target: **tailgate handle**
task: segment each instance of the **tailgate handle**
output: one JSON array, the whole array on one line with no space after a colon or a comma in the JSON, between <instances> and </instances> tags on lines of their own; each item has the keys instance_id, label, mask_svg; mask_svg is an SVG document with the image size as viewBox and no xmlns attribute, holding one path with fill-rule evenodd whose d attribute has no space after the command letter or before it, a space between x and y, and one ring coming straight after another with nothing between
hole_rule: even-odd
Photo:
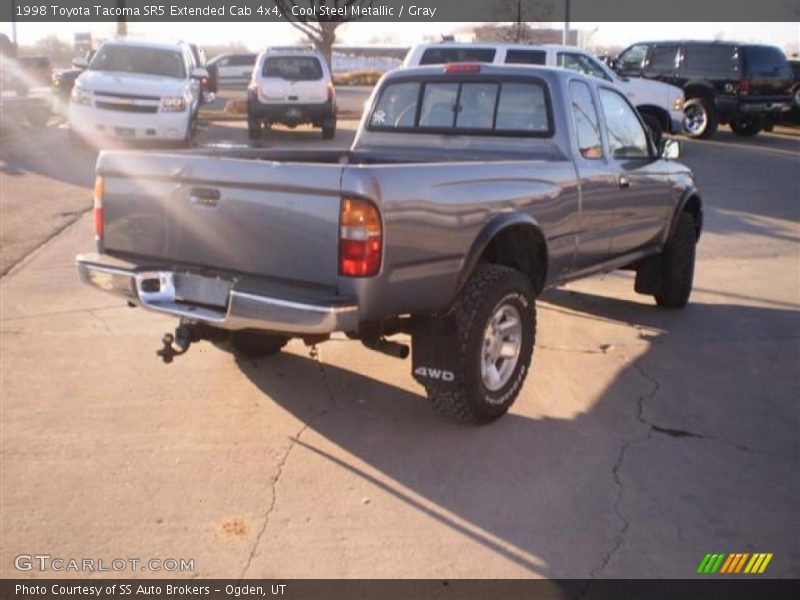
<instances>
[{"instance_id":1,"label":"tailgate handle","mask_svg":"<svg viewBox=\"0 0 800 600\"><path fill-rule=\"evenodd\" d=\"M194 187L190 193L190 199L193 204L198 204L202 206L216 206L221 196L220 190L215 188L199 187Z\"/></svg>"}]
</instances>

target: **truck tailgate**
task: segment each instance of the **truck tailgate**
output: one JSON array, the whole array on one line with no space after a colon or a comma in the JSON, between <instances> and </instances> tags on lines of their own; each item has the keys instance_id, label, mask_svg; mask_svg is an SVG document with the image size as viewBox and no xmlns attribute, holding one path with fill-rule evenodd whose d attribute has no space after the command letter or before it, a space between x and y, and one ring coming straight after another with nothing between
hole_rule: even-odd
<instances>
[{"instance_id":1,"label":"truck tailgate","mask_svg":"<svg viewBox=\"0 0 800 600\"><path fill-rule=\"evenodd\" d=\"M105 223L104 245L107 251L144 256L170 263L180 263L332 286L336 284L340 187L342 166L338 164L283 163L179 154L144 154L132 152L101 153L98 162L98 174L106 178L103 208Z\"/></svg>"}]
</instances>

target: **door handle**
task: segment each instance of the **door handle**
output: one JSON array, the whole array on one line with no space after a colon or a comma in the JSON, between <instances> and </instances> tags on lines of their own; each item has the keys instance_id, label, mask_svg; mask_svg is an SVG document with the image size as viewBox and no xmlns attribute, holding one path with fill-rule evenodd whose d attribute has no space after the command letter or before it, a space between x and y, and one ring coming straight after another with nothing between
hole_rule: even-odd
<instances>
[{"instance_id":1,"label":"door handle","mask_svg":"<svg viewBox=\"0 0 800 600\"><path fill-rule=\"evenodd\" d=\"M627 176L623 175L620 175L618 179L618 184L620 188L629 188L630 186L630 181Z\"/></svg>"},{"instance_id":2,"label":"door handle","mask_svg":"<svg viewBox=\"0 0 800 600\"><path fill-rule=\"evenodd\" d=\"M209 207L213 207L217 205L221 196L220 190L215 188L199 187L191 188L190 195L190 199L193 204Z\"/></svg>"}]
</instances>

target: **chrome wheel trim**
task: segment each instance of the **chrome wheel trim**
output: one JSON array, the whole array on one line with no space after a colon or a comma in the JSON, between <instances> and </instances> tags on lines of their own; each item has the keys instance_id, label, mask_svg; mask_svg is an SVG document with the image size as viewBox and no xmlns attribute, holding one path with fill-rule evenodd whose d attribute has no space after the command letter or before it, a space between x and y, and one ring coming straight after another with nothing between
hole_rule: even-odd
<instances>
[{"instance_id":1,"label":"chrome wheel trim","mask_svg":"<svg viewBox=\"0 0 800 600\"><path fill-rule=\"evenodd\" d=\"M498 306L485 327L481 352L481 377L483 385L489 390L493 392L500 390L511 379L519 360L522 344L522 318L518 309L513 305L507 302L503 302Z\"/></svg>"},{"instance_id":2,"label":"chrome wheel trim","mask_svg":"<svg viewBox=\"0 0 800 600\"><path fill-rule=\"evenodd\" d=\"M706 128L708 121L708 116L706 110L701 106L697 105L693 105L686 108L684 112L685 120L685 129L690 133L696 135L702 133Z\"/></svg>"}]
</instances>

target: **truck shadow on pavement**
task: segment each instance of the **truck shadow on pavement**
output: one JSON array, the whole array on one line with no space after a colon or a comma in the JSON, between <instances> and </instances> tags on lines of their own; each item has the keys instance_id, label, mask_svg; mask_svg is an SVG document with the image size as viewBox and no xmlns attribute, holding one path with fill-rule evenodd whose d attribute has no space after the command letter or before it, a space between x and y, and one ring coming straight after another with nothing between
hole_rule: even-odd
<instances>
[{"instance_id":1,"label":"truck shadow on pavement","mask_svg":"<svg viewBox=\"0 0 800 600\"><path fill-rule=\"evenodd\" d=\"M372 534L400 557L411 536L442 572L480 578L499 569L505 575L577 578L600 576L657 577L692 576L698 553L709 547L778 546L788 553L799 532L775 527L790 522L796 500L796 411L792 398L800 397L800 386L792 372L800 337L798 311L723 304L693 304L684 311L661 311L650 305L571 291L553 290L540 301L540 320L556 319L558 311L581 313L577 318L600 319L658 331L653 338L640 334L632 360L612 355L623 350L566 352L558 357L559 373L536 370L536 361L553 364L534 354L534 369L513 412L486 427L460 426L436 417L423 395L381 380L380 374L364 375L326 362L323 345L322 362L288 353L261 362L239 361L240 368L266 395L307 425L293 439L294 447L331 475L324 483L348 485L356 477L384 506L399 501L406 509L396 511L395 524ZM547 390L560 389L549 377L580 377L587 360L604 360L619 359L618 370L600 395L570 417L547 417ZM328 395L307 393L321 374ZM351 344L354 363L364 350L355 342L335 341L330 344ZM765 539L764 531L783 532ZM720 493L730 494L721 506Z\"/></svg>"}]
</instances>

